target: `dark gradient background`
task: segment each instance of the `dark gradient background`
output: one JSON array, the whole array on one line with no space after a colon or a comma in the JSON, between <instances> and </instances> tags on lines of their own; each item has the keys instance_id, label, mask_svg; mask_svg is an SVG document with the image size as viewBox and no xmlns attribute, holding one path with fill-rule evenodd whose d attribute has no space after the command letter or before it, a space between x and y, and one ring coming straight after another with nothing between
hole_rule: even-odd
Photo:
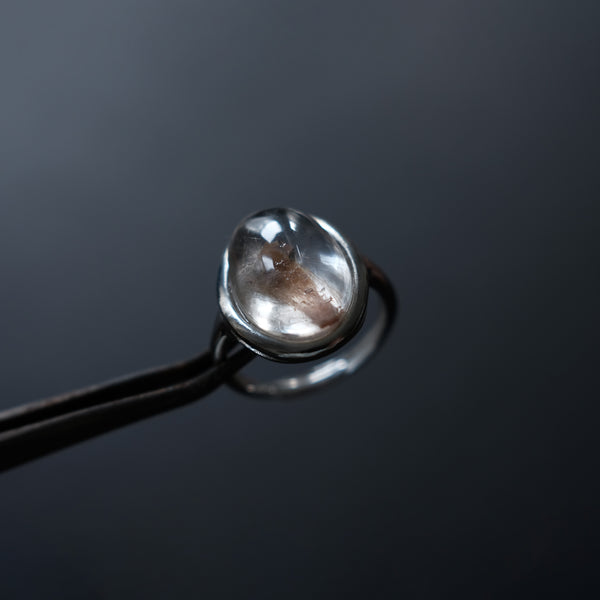
<instances>
[{"instance_id":1,"label":"dark gradient background","mask_svg":"<svg viewBox=\"0 0 600 600\"><path fill-rule=\"evenodd\" d=\"M593 1L436 2L68 1L3 0L0 6L0 408L193 355L207 347L216 307L215 280L220 255L235 224L249 212L274 205L292 206L330 219L388 272L402 299L402 316L381 355L353 378L293 404L254 402L223 388L197 404L114 432L0 476L1 599L240 598L359 598L533 597L551 591L568 598L593 597L598 517L597 393L592 390L597 359L599 220L600 3Z\"/></svg>"}]
</instances>

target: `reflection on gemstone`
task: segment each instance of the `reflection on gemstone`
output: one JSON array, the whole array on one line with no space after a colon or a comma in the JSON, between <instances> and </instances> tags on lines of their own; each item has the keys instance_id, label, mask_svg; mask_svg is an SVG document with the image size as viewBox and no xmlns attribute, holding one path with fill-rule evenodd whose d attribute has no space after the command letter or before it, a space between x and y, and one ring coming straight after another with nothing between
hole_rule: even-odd
<instances>
[{"instance_id":1,"label":"reflection on gemstone","mask_svg":"<svg viewBox=\"0 0 600 600\"><path fill-rule=\"evenodd\" d=\"M350 260L337 241L312 218L291 209L272 209L250 217L237 228L228 250L229 258L228 286L238 309L248 321L269 335L281 338L319 338L328 334L343 320L353 296L353 281Z\"/></svg>"}]
</instances>

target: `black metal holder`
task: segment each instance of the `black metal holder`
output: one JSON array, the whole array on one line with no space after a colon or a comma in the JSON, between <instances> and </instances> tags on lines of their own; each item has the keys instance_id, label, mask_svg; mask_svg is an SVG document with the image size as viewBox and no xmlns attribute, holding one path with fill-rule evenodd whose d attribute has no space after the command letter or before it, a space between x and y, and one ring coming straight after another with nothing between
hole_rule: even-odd
<instances>
[{"instance_id":1,"label":"black metal holder","mask_svg":"<svg viewBox=\"0 0 600 600\"><path fill-rule=\"evenodd\" d=\"M66 447L123 426L178 407L202 398L223 383L234 373L253 359L255 354L243 348L216 365L209 350L192 360L156 369L119 380L27 404L0 412L0 472Z\"/></svg>"}]
</instances>

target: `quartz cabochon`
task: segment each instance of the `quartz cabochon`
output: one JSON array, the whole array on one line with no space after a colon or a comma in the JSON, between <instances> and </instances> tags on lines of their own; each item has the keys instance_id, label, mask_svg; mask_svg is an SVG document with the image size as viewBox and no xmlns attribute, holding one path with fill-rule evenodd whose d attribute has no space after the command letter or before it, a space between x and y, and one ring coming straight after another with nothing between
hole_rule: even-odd
<instances>
[{"instance_id":1,"label":"quartz cabochon","mask_svg":"<svg viewBox=\"0 0 600 600\"><path fill-rule=\"evenodd\" d=\"M338 243L315 219L292 209L269 209L249 217L238 226L233 235L228 250L229 261L228 286L237 309L249 323L271 337L292 340L317 340L330 334L343 320L352 301L354 284L350 259Z\"/></svg>"}]
</instances>

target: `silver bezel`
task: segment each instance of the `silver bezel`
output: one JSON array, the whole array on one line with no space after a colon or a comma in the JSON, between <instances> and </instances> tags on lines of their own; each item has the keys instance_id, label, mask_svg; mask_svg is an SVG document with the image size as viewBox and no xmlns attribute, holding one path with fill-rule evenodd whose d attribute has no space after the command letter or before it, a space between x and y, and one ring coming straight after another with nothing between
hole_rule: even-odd
<instances>
[{"instance_id":1,"label":"silver bezel","mask_svg":"<svg viewBox=\"0 0 600 600\"><path fill-rule=\"evenodd\" d=\"M299 362L321 357L332 352L350 340L361 327L365 314L369 288L366 266L351 242L325 220L299 211L295 211L310 219L327 232L340 246L347 258L352 273L353 289L351 301L345 316L339 325L323 338L298 341L281 340L259 330L247 320L235 304L229 285L229 256L228 249L225 250L219 271L218 282L218 298L220 310L224 320L238 341L256 353L266 358L282 362Z\"/></svg>"}]
</instances>

